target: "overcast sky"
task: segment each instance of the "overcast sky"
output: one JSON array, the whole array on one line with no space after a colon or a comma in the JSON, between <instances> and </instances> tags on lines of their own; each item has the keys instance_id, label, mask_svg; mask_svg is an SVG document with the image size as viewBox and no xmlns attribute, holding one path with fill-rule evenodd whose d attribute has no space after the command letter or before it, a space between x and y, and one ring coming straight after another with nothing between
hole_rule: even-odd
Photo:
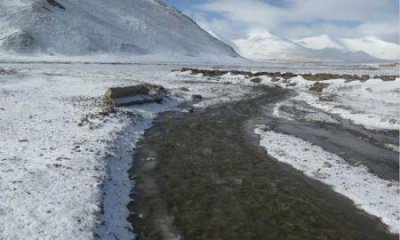
<instances>
[{"instance_id":1,"label":"overcast sky","mask_svg":"<svg viewBox=\"0 0 400 240\"><path fill-rule=\"evenodd\" d=\"M283 37L295 39L315 35L326 34L338 37L360 37L373 35L392 42L398 42L399 34L399 0L163 0L167 3L174 6L197 21L200 26L229 42L233 40L246 37L249 33L266 31Z\"/></svg>"}]
</instances>

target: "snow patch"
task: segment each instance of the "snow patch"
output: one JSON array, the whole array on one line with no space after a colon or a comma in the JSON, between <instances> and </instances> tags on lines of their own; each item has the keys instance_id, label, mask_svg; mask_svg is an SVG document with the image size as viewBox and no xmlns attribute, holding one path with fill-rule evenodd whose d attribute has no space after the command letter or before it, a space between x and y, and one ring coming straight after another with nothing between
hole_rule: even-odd
<instances>
[{"instance_id":1,"label":"snow patch","mask_svg":"<svg viewBox=\"0 0 400 240\"><path fill-rule=\"evenodd\" d=\"M323 92L321 96L305 91L299 91L299 95L293 99L303 101L313 106L330 113L337 114L344 118L352 121L356 124L360 124L370 129L377 129L398 130L400 127L398 102L400 102L400 77L395 81L383 81L379 79L371 79L365 82L354 81L352 82L345 82L345 80L334 80L324 81L324 83L330 84ZM321 97L329 100L321 100Z\"/></svg>"}]
</instances>

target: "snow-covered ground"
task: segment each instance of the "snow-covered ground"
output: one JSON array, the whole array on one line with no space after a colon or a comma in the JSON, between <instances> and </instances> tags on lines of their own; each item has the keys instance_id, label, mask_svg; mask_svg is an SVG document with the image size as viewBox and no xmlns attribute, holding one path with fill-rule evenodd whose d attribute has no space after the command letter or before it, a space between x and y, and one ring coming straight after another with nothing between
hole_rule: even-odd
<instances>
[{"instance_id":1,"label":"snow-covered ground","mask_svg":"<svg viewBox=\"0 0 400 240\"><path fill-rule=\"evenodd\" d=\"M322 81L329 85L319 94L308 90L315 82L305 80L303 77L299 76L289 80L286 84L282 84L282 81L272 83L285 87L289 84L295 84L297 85L289 87L298 90L298 95L281 104L281 106L285 104L292 105L297 101L303 101L312 106L320 109L331 114L338 114L343 118L351 120L353 123L358 124L370 129L396 130L400 128L399 112L400 92L400 77L393 81L384 81L380 79L376 79L372 78L365 82L355 81L347 82L343 79L337 79ZM279 114L279 106L276 110L276 114Z\"/></svg>"},{"instance_id":2,"label":"snow-covered ground","mask_svg":"<svg viewBox=\"0 0 400 240\"><path fill-rule=\"evenodd\" d=\"M0 239L14 240L27 239L93 239L97 235L102 239L131 239L133 229L127 221L128 210L125 206L130 202L129 195L132 188L127 172L131 165L135 144L151 123L157 112L173 109L176 105L189 99L192 94L203 94L205 105L242 96L247 91L235 85L190 83L186 77L177 77L169 72L174 66L104 65L92 65L70 64L64 65L50 64L8 65L0 66L7 71L0 71L0 231ZM162 84L171 90L171 98L161 105L153 104L121 109L108 115L102 112L101 97L109 87L118 86L135 85L143 82Z\"/></svg>"},{"instance_id":3,"label":"snow-covered ground","mask_svg":"<svg viewBox=\"0 0 400 240\"><path fill-rule=\"evenodd\" d=\"M204 100L196 105L200 107L238 99L249 93L248 85L259 85L242 75L227 74L218 79L209 79L201 74L194 76L187 72L171 72L177 65L142 65L66 64L2 64L0 74L0 239L94 239L96 235L101 239L130 239L133 229L127 219L129 212L125 206L130 202L129 194L133 186L126 171L132 166L132 157L137 142L159 112L176 109L177 105L190 99L193 94L201 94ZM268 143L268 149L275 157L296 167L301 162L298 168L326 183L334 186L336 190L352 199L369 212L380 217L395 231L399 220L391 214L397 214L393 202L398 190L398 184L377 179L363 168L351 168L338 157L299 139L272 132L267 132L262 134L265 141L276 140L273 144ZM384 81L373 79L366 82L335 80L326 81L329 85L321 94L332 101L319 101L320 95L307 90L314 83L299 77L274 82L268 77L261 77L261 84L272 85L296 89L299 94L293 98L298 101L304 101L324 111L336 113L366 127L385 129L398 129L398 81ZM144 82L162 85L171 91L171 97L162 104L151 104L121 109L115 113L104 114L101 103L101 97L109 87L139 84ZM352 173L353 178L344 185L336 177ZM306 147L313 153L308 162L304 161ZM280 107L291 102L283 102L274 107L278 116ZM314 174L321 166L330 166L320 171L322 175ZM305 147L286 148L283 143ZM369 184L362 183L360 179L367 179ZM380 194L373 194L377 187ZM280 157L283 148L287 149Z\"/></svg>"}]
</instances>

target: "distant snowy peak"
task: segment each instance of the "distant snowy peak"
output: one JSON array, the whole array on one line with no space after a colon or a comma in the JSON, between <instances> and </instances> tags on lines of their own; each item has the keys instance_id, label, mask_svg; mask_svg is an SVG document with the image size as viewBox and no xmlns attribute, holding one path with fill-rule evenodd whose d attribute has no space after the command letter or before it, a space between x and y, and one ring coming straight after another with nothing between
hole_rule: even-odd
<instances>
[{"instance_id":1,"label":"distant snowy peak","mask_svg":"<svg viewBox=\"0 0 400 240\"><path fill-rule=\"evenodd\" d=\"M330 36L326 35L319 35L321 36L317 36L304 38L300 40L295 40L295 42L305 47L312 49L324 49L329 48L340 49L345 50L346 48L347 47L343 46L341 42L334 38Z\"/></svg>"},{"instance_id":2,"label":"distant snowy peak","mask_svg":"<svg viewBox=\"0 0 400 240\"><path fill-rule=\"evenodd\" d=\"M54 55L79 56L97 54L107 54L137 56L149 55L166 56L178 56L201 57L213 56L228 57L238 57L237 53L229 46L211 35L199 27L194 21L177 10L164 4L162 1L156 0L56 0L0 0L0 52L19 55Z\"/></svg>"},{"instance_id":3,"label":"distant snowy peak","mask_svg":"<svg viewBox=\"0 0 400 240\"><path fill-rule=\"evenodd\" d=\"M303 60L305 48L289 40L273 35L268 32L263 32L259 33L254 33L250 34L248 38L244 39L240 39L233 41L236 46L237 51L243 56L250 59L255 60L269 60L273 59L294 60Z\"/></svg>"},{"instance_id":4,"label":"distant snowy peak","mask_svg":"<svg viewBox=\"0 0 400 240\"><path fill-rule=\"evenodd\" d=\"M271 38L276 38L276 36L275 36L269 32L267 31L263 31L261 32L253 32L249 34L248 39L251 40L256 41L263 40Z\"/></svg>"},{"instance_id":5,"label":"distant snowy peak","mask_svg":"<svg viewBox=\"0 0 400 240\"><path fill-rule=\"evenodd\" d=\"M295 42L305 47L312 49L325 49L332 48L344 51L353 52L363 52L369 55L378 59L387 60L398 60L400 57L400 45L384 41L375 36L371 36L360 38L353 39L349 38L336 38L326 35L317 36L304 38L299 40L295 40Z\"/></svg>"},{"instance_id":6,"label":"distant snowy peak","mask_svg":"<svg viewBox=\"0 0 400 240\"><path fill-rule=\"evenodd\" d=\"M339 40L351 51L363 51L375 57L380 59L395 60L400 60L400 45L398 44L387 42L380 39L374 36L367 37L356 39L344 38Z\"/></svg>"},{"instance_id":7,"label":"distant snowy peak","mask_svg":"<svg viewBox=\"0 0 400 240\"><path fill-rule=\"evenodd\" d=\"M250 59L258 61L271 60L311 61L319 61L323 60L330 61L349 61L353 62L376 61L377 59L362 51L349 51L338 41L325 35L294 41L276 36L268 32L262 32L249 34L248 38L235 40L234 43L238 52L243 56Z\"/></svg>"}]
</instances>

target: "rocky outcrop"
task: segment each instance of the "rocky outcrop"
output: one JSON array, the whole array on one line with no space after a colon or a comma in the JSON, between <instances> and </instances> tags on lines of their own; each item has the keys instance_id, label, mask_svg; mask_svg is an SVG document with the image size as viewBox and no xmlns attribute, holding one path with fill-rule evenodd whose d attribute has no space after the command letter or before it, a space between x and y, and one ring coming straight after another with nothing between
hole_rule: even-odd
<instances>
[{"instance_id":1,"label":"rocky outcrop","mask_svg":"<svg viewBox=\"0 0 400 240\"><path fill-rule=\"evenodd\" d=\"M279 79L283 79L288 80L292 78L297 76L301 76L305 79L311 81L322 81L336 79L344 79L347 81L366 81L372 78L381 79L384 81L393 81L400 76L388 75L381 75L377 76L363 75L340 74L320 73L310 74L312 73L302 74L297 74L290 72L252 72L248 71L228 70L213 70L203 69L185 68L176 71L185 72L190 71L192 75L201 74L206 77L215 78L220 77L227 74L234 75L243 75L246 77L251 78L264 76L271 77L275 82Z\"/></svg>"}]
</instances>

